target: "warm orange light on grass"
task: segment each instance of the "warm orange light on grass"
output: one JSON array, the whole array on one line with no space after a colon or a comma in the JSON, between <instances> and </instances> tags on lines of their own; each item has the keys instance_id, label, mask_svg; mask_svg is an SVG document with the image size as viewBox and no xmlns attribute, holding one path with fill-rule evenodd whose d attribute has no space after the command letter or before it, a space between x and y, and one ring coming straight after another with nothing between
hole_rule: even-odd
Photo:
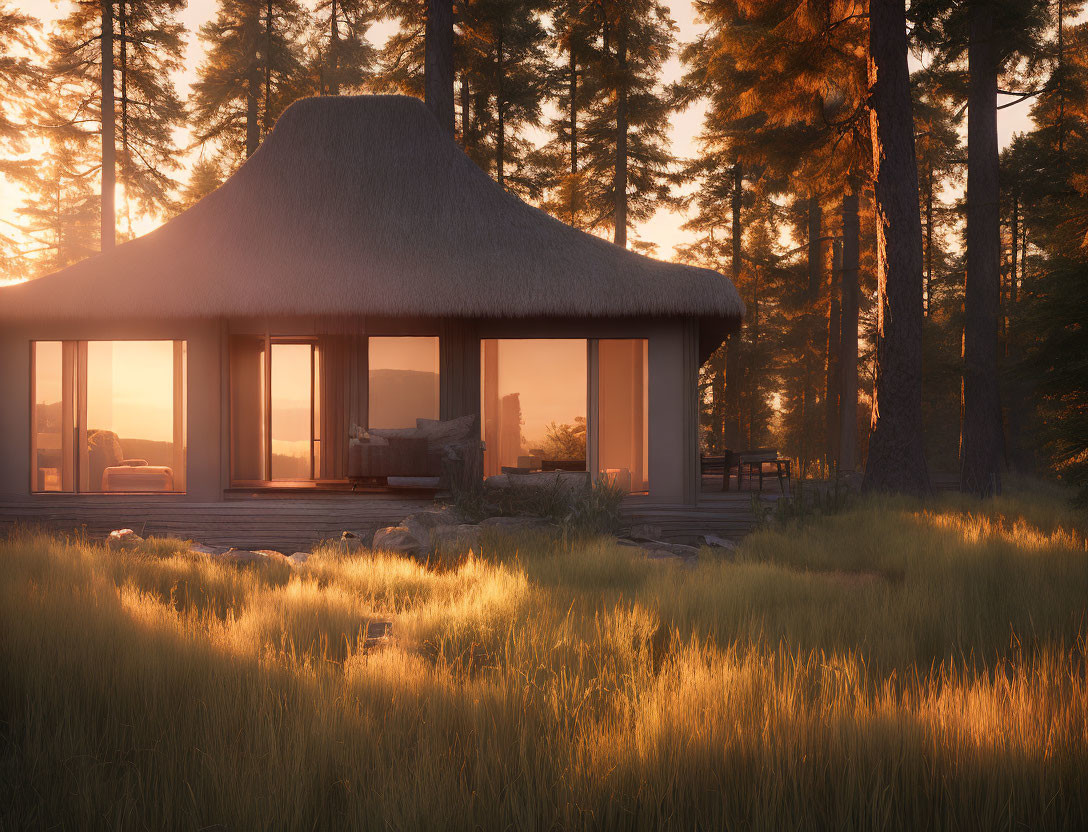
<instances>
[{"instance_id":1,"label":"warm orange light on grass","mask_svg":"<svg viewBox=\"0 0 1088 832\"><path fill-rule=\"evenodd\" d=\"M8 816L63 824L70 817L126 816L145 827L383 826L417 828L439 816L448 828L733 828L851 827L884 817L898 826L1069 826L1088 809L1088 677L1088 559L1074 519L1059 503L1005 498L993 513L949 499L921 511L916 503L886 499L800 528L757 533L728 561L707 552L695 567L644 560L608 541L485 535L480 553L449 552L432 566L381 553L318 550L301 570L279 563L244 570L214 562L178 541L152 541L133 553L110 553L99 546L25 537L0 545L0 657L6 701L20 703L8 723L19 764ZM393 622L391 638L367 641L367 626L376 620ZM876 579L846 582L861 563Z\"/></svg>"}]
</instances>

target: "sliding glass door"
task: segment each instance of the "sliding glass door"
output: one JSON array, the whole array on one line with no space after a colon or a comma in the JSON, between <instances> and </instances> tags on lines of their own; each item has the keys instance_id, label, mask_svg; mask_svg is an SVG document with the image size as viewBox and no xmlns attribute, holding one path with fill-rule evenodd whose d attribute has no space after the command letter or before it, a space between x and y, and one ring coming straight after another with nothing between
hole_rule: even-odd
<instances>
[{"instance_id":1,"label":"sliding glass door","mask_svg":"<svg viewBox=\"0 0 1088 832\"><path fill-rule=\"evenodd\" d=\"M234 483L258 483L268 481L305 481L321 478L321 354L316 341L278 339L256 336L236 336L231 340L230 361L231 422L231 470Z\"/></svg>"}]
</instances>

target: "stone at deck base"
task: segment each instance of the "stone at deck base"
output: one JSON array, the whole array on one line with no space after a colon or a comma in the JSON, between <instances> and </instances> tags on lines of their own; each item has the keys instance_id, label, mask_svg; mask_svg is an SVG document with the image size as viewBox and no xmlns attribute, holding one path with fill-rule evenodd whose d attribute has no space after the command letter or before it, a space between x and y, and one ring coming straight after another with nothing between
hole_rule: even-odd
<instances>
[{"instance_id":1,"label":"stone at deck base","mask_svg":"<svg viewBox=\"0 0 1088 832\"><path fill-rule=\"evenodd\" d=\"M374 537L373 546L375 550L407 555L418 555L422 553L423 545L405 526L391 526L376 531Z\"/></svg>"}]
</instances>

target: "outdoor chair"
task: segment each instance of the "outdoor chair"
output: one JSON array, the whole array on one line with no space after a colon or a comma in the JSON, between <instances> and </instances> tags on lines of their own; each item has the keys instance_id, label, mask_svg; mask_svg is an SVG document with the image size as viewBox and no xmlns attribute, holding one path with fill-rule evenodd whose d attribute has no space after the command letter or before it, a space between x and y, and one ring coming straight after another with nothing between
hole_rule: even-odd
<instances>
[{"instance_id":1,"label":"outdoor chair","mask_svg":"<svg viewBox=\"0 0 1088 832\"><path fill-rule=\"evenodd\" d=\"M776 449L756 449L749 451L738 453L738 491L746 473L750 484L754 476L759 478L759 490L762 491L765 476L772 475L777 476L782 494L786 493L786 483L791 484L792 468L791 459L779 457Z\"/></svg>"}]
</instances>

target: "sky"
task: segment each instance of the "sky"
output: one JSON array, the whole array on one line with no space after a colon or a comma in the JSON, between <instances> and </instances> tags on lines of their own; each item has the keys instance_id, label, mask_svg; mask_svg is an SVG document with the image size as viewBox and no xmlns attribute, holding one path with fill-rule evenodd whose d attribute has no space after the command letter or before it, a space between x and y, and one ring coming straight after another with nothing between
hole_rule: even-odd
<instances>
[{"instance_id":1,"label":"sky","mask_svg":"<svg viewBox=\"0 0 1088 832\"><path fill-rule=\"evenodd\" d=\"M180 95L186 97L203 55L203 44L196 35L200 26L214 15L216 0L191 0L178 17L189 31L185 68L175 79ZM687 219L683 214L672 210L659 210L653 217L634 228L634 236L657 246L657 256L667 260L674 256L674 246L692 241L691 235L680 228ZM702 105L695 105L673 117L671 124L672 151L680 157L691 157L699 153L696 140L705 110ZM1013 135L1030 127L1030 99L999 111L999 138L1002 148L1010 141ZM697 21L691 3L675 0L670 5L672 16L677 25L677 41L682 43L694 40L705 27ZM51 23L68 12L70 5L66 0L17 0L15 5L41 19L48 30ZM9 186L0 185L0 222L16 220L15 209L20 201L20 193ZM683 73L679 58L674 55L664 67L662 83L674 82ZM381 23L371 30L370 37L376 44L381 45L396 23ZM155 221L148 221L138 226L137 231L145 232L155 226Z\"/></svg>"}]
</instances>

